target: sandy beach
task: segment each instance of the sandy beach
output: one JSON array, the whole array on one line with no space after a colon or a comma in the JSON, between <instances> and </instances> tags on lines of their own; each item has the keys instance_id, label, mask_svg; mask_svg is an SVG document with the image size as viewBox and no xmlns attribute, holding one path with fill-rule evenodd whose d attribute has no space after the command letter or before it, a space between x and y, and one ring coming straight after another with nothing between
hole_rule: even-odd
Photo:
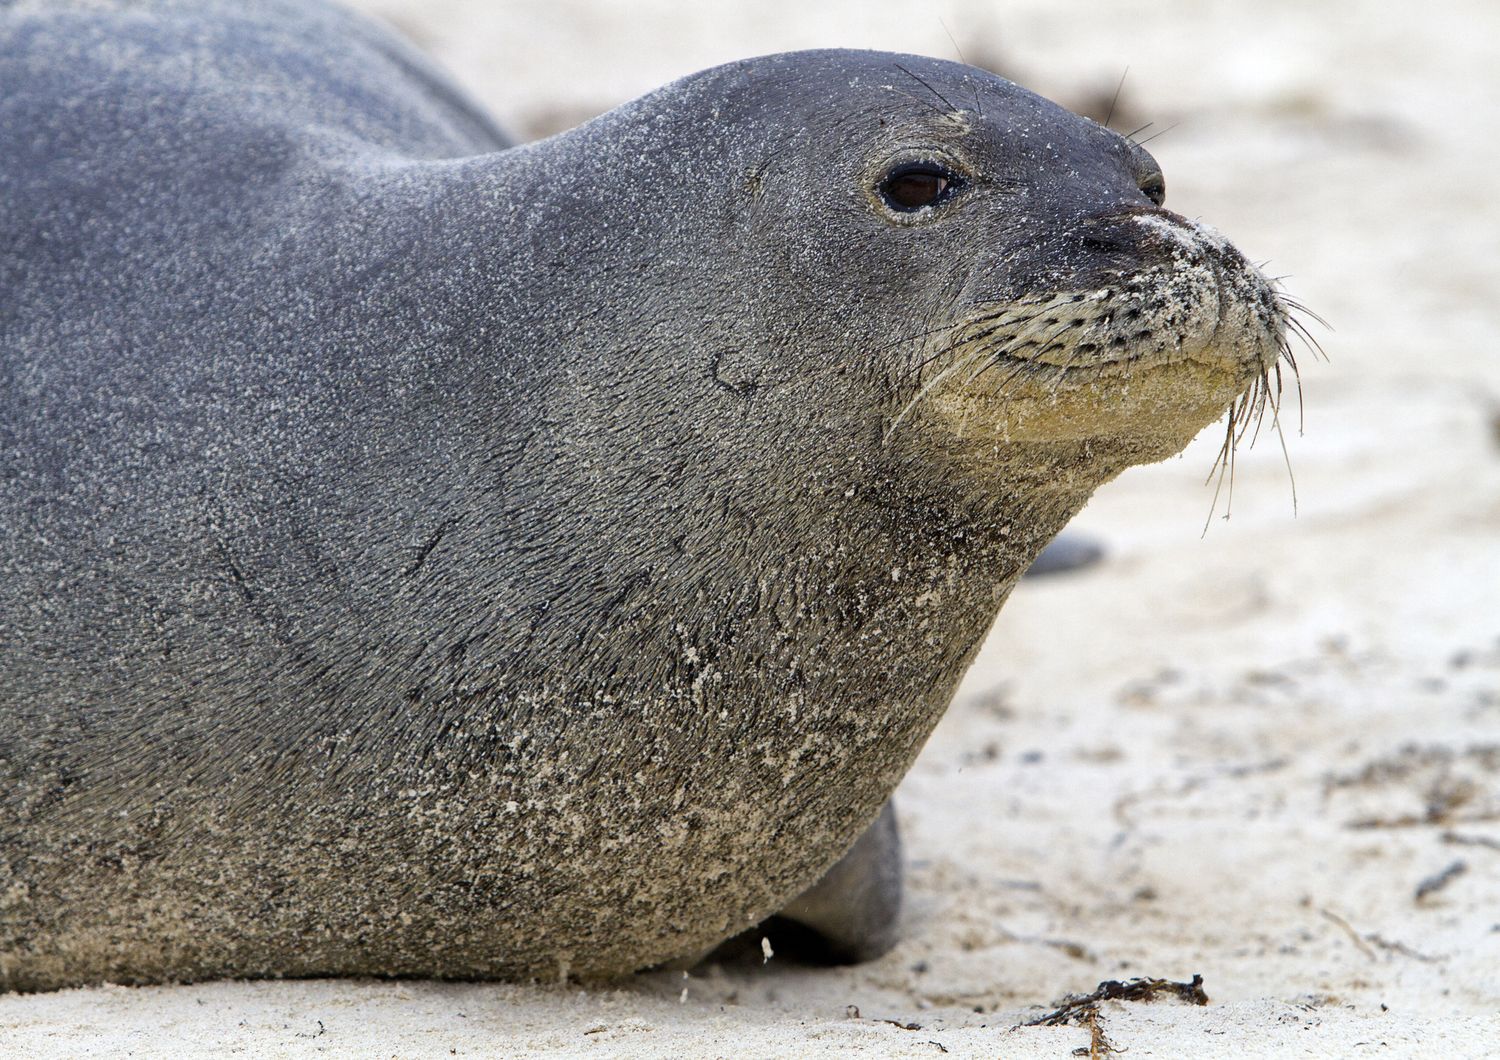
<instances>
[{"instance_id":1,"label":"sandy beach","mask_svg":"<svg viewBox=\"0 0 1500 1060\"><path fill-rule=\"evenodd\" d=\"M547 5L454 0L360 0L356 5L413 37L519 136L548 135L686 73L746 55L822 46L865 47L968 59L1088 114L1102 109L1122 82L1112 126L1139 133L1165 168L1170 208L1215 225L1330 325L1312 324L1327 361L1302 348L1302 413L1290 394L1280 424L1238 455L1231 499L1207 483L1223 431L1213 427L1176 460L1128 472L1097 495L1074 526L1107 546L1107 561L1087 571L1023 583L1000 616L977 663L897 796L908 848L910 893L904 942L878 962L829 971L773 959L649 974L606 987L342 981L225 983L0 997L0 1056L1064 1057L1105 1041L1131 1057L1364 1056L1482 1057L1500 1054L1500 198L1500 6L1476 0L1409 5L1367 3L1015 2L736 4L563 0ZM1105 981L1197 977L1210 1003L1101 1000L1090 1017L1060 1026L1025 1026Z\"/></svg>"}]
</instances>

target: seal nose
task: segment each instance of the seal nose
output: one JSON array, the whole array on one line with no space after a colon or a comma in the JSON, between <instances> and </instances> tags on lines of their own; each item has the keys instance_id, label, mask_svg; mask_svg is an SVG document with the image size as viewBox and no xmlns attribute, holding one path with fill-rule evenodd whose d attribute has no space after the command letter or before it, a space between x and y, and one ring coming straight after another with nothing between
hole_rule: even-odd
<instances>
[{"instance_id":1,"label":"seal nose","mask_svg":"<svg viewBox=\"0 0 1500 1060\"><path fill-rule=\"evenodd\" d=\"M1074 252L1078 254L1079 271L1135 269L1141 264L1141 244L1140 231L1131 221L1131 217L1112 214L1087 218L1073 234Z\"/></svg>"},{"instance_id":2,"label":"seal nose","mask_svg":"<svg viewBox=\"0 0 1500 1060\"><path fill-rule=\"evenodd\" d=\"M1231 243L1214 228L1164 209L1134 211L1130 219L1142 232L1141 245L1159 255L1160 263L1174 279L1185 277L1211 278L1217 309L1212 318L1212 328L1201 341L1231 360L1267 369L1276 362L1284 345L1285 313L1269 280Z\"/></svg>"},{"instance_id":3,"label":"seal nose","mask_svg":"<svg viewBox=\"0 0 1500 1060\"><path fill-rule=\"evenodd\" d=\"M1196 256L1209 248L1203 234L1192 222L1160 207L1133 204L1083 219L1077 230L1076 245L1090 254L1112 257L1127 257L1134 267L1187 253Z\"/></svg>"},{"instance_id":4,"label":"seal nose","mask_svg":"<svg viewBox=\"0 0 1500 1060\"><path fill-rule=\"evenodd\" d=\"M1095 232L1088 232L1081 237L1080 242L1084 249L1097 253L1111 254L1124 252L1126 248L1124 241L1117 236L1103 234Z\"/></svg>"}]
</instances>

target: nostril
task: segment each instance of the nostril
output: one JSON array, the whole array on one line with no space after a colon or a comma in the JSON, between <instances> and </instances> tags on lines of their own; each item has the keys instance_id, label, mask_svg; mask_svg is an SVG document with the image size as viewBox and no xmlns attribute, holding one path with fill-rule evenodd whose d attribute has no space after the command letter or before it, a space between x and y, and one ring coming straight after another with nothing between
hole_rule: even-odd
<instances>
[{"instance_id":1,"label":"nostril","mask_svg":"<svg viewBox=\"0 0 1500 1060\"><path fill-rule=\"evenodd\" d=\"M1090 234L1082 236L1081 241L1083 248L1092 252L1107 254L1119 253L1126 249L1122 241L1108 237Z\"/></svg>"}]
</instances>

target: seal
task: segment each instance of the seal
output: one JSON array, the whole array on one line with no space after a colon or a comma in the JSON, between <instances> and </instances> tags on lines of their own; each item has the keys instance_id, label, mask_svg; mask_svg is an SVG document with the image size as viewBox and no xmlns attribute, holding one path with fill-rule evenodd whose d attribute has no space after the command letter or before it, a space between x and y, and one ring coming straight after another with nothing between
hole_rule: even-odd
<instances>
[{"instance_id":1,"label":"seal","mask_svg":"<svg viewBox=\"0 0 1500 1060\"><path fill-rule=\"evenodd\" d=\"M385 975L509 979L612 976L698 953L783 909L844 960L877 954L895 939L900 845L887 800L946 706L1017 577L1098 486L1129 466L1167 457L1224 413L1266 402L1287 334L1283 300L1226 240L1164 208L1160 168L1132 142L995 76L951 62L870 52L818 51L761 57L694 74L555 138L516 147L408 48L343 12L304 1L8 4L0 14L0 777L0 985L19 990L234 976Z\"/></svg>"}]
</instances>

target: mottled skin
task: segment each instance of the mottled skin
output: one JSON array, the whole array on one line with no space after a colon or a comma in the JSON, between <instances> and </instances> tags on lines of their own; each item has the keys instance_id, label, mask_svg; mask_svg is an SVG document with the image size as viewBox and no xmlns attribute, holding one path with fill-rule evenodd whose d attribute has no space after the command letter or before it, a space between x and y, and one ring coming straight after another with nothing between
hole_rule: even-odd
<instances>
[{"instance_id":1,"label":"mottled skin","mask_svg":"<svg viewBox=\"0 0 1500 1060\"><path fill-rule=\"evenodd\" d=\"M515 149L404 47L349 16L307 3L0 6L0 988L39 989L91 982L330 974L521 978L616 974L695 953L777 911L821 876L874 820L941 714L1017 576L1103 480L1181 449L1273 361L1282 330L1276 298L1233 248L1147 199L1154 162L1119 137L999 78L948 62L835 50L748 60L689 77L556 138ZM873 190L895 161L941 157L968 181L949 204L898 217ZM882 828L869 861L888 874L894 829Z\"/></svg>"}]
</instances>

